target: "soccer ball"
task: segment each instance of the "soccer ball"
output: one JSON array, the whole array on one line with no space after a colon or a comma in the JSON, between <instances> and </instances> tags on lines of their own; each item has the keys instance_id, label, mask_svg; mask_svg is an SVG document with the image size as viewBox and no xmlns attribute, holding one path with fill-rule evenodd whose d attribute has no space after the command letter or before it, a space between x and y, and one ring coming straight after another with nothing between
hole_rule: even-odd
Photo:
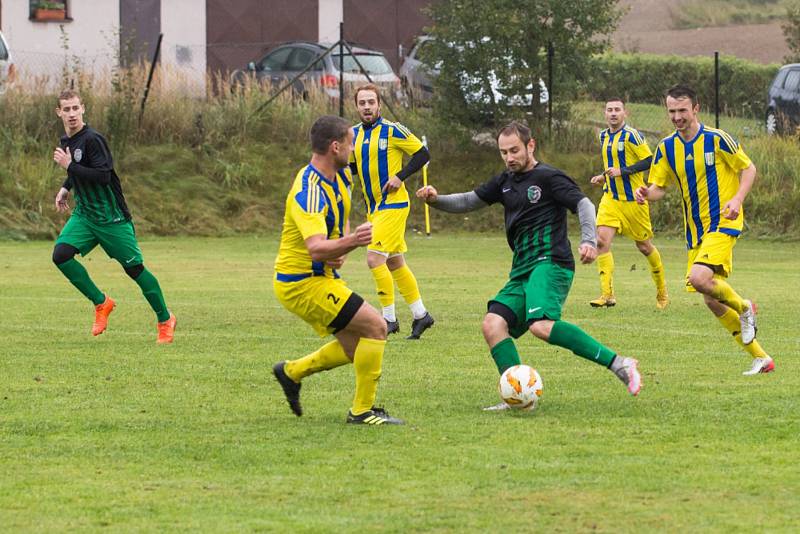
<instances>
[{"instance_id":1,"label":"soccer ball","mask_svg":"<svg viewBox=\"0 0 800 534\"><path fill-rule=\"evenodd\" d=\"M506 370L501 376L498 384L498 388L501 399L514 409L532 411L535 409L542 394L543 388L542 379L536 370L526 365L516 365Z\"/></svg>"}]
</instances>

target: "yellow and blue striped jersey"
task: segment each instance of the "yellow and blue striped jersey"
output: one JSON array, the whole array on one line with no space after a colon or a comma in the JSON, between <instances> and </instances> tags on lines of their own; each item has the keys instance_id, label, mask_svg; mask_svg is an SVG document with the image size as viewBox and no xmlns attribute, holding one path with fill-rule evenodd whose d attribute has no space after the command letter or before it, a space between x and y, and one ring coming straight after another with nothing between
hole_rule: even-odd
<instances>
[{"instance_id":1,"label":"yellow and blue striped jersey","mask_svg":"<svg viewBox=\"0 0 800 534\"><path fill-rule=\"evenodd\" d=\"M698 132L691 141L684 141L677 132L663 139L657 146L648 181L664 189L671 180L675 182L681 190L682 197L687 248L692 249L701 243L704 235L711 232L720 232L737 237L742 231L744 218L742 209L735 220L726 219L722 211L726 203L735 196L739 188L739 173L753 164L739 144L727 133L721 130L707 127L701 124Z\"/></svg>"},{"instance_id":2,"label":"yellow and blue striped jersey","mask_svg":"<svg viewBox=\"0 0 800 534\"><path fill-rule=\"evenodd\" d=\"M275 263L275 272L277 281L295 281L312 276L324 276L338 278L338 273L323 262L313 262L304 241L314 235L324 235L329 239L337 239L344 236L346 223L350 212L352 179L349 169L343 169L338 171L335 181L328 181L313 165L309 164L298 171L286 201L285 213L279 250Z\"/></svg>"},{"instance_id":3,"label":"yellow and blue striped jersey","mask_svg":"<svg viewBox=\"0 0 800 534\"><path fill-rule=\"evenodd\" d=\"M409 206L409 196L404 184L395 192L387 194L383 189L390 177L397 174L401 170L403 162L403 153L412 155L423 147L422 142L404 126L398 123L379 118L373 125L360 124L353 127L354 137L354 149L350 160L355 162L365 199L368 217L379 210L405 208Z\"/></svg>"},{"instance_id":4,"label":"yellow and blue striped jersey","mask_svg":"<svg viewBox=\"0 0 800 534\"><path fill-rule=\"evenodd\" d=\"M642 134L637 130L624 124L618 131L612 133L608 127L600 132L600 140L602 148L602 156L604 163L604 170L613 167L621 169L652 156L652 153ZM644 185L644 172L638 172L625 176L612 177L607 175L604 187L604 192L616 200L635 201L634 192L637 188Z\"/></svg>"}]
</instances>

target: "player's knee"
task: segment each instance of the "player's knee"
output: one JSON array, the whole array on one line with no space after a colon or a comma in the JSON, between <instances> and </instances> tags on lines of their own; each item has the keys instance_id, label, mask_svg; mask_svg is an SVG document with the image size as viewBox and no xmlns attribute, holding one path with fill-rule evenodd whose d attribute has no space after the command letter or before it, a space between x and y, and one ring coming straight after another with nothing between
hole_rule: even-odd
<instances>
[{"instance_id":1,"label":"player's knee","mask_svg":"<svg viewBox=\"0 0 800 534\"><path fill-rule=\"evenodd\" d=\"M487 340L499 334L507 334L507 326L502 318L498 315L491 313L487 313L482 322L482 333Z\"/></svg>"},{"instance_id":2,"label":"player's knee","mask_svg":"<svg viewBox=\"0 0 800 534\"><path fill-rule=\"evenodd\" d=\"M124 267L124 271L134 280L138 278L145 269L142 263L141 264L129 267Z\"/></svg>"},{"instance_id":3,"label":"player's knee","mask_svg":"<svg viewBox=\"0 0 800 534\"><path fill-rule=\"evenodd\" d=\"M653 252L653 248L652 244L648 241L637 241L636 244L637 249L644 255L649 255Z\"/></svg>"},{"instance_id":4,"label":"player's knee","mask_svg":"<svg viewBox=\"0 0 800 534\"><path fill-rule=\"evenodd\" d=\"M70 260L79 252L78 249L73 246L64 243L60 243L55 246L53 251L52 260L55 265L60 265Z\"/></svg>"},{"instance_id":5,"label":"player's knee","mask_svg":"<svg viewBox=\"0 0 800 534\"><path fill-rule=\"evenodd\" d=\"M373 339L378 339L383 340L387 339L387 324L385 320L378 314L376 314L377 319L372 320L369 324L367 330L366 337Z\"/></svg>"},{"instance_id":6,"label":"player's knee","mask_svg":"<svg viewBox=\"0 0 800 534\"><path fill-rule=\"evenodd\" d=\"M709 292L712 288L712 279L701 274L692 272L689 276L688 279L689 284L697 291L703 293Z\"/></svg>"},{"instance_id":7,"label":"player's knee","mask_svg":"<svg viewBox=\"0 0 800 534\"><path fill-rule=\"evenodd\" d=\"M549 336L551 329L546 321L535 321L530 325L529 330L534 336L545 341L549 341Z\"/></svg>"}]
</instances>

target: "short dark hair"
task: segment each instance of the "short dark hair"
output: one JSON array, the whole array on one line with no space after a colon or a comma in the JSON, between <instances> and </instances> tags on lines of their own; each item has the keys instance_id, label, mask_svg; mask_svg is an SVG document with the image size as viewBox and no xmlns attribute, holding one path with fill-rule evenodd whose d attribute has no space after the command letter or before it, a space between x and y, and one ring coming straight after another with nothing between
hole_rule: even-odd
<instances>
[{"instance_id":1,"label":"short dark hair","mask_svg":"<svg viewBox=\"0 0 800 534\"><path fill-rule=\"evenodd\" d=\"M693 106L698 103L697 97L697 93L693 89L687 85L681 84L676 84L671 87L666 91L665 96L671 97L675 99L689 98Z\"/></svg>"},{"instance_id":2,"label":"short dark hair","mask_svg":"<svg viewBox=\"0 0 800 534\"><path fill-rule=\"evenodd\" d=\"M532 138L531 129L523 123L518 121L512 121L500 129L497 134L496 139L497 141L501 135L517 135L525 146Z\"/></svg>"},{"instance_id":3,"label":"short dark hair","mask_svg":"<svg viewBox=\"0 0 800 534\"><path fill-rule=\"evenodd\" d=\"M321 154L326 154L333 140L341 142L345 140L350 126L349 122L339 116L326 115L317 119L311 128L310 133L311 148L314 153Z\"/></svg>"},{"instance_id":4,"label":"short dark hair","mask_svg":"<svg viewBox=\"0 0 800 534\"><path fill-rule=\"evenodd\" d=\"M618 101L622 103L624 108L625 104L625 100L621 97L615 96L617 95L613 95L605 99L605 103L614 102Z\"/></svg>"},{"instance_id":5,"label":"short dark hair","mask_svg":"<svg viewBox=\"0 0 800 534\"><path fill-rule=\"evenodd\" d=\"M358 96L361 91L374 91L377 97L378 104L382 103L381 102L381 95L379 87L372 83L368 83L360 86L356 88L354 95L354 101L357 106L358 100Z\"/></svg>"},{"instance_id":6,"label":"short dark hair","mask_svg":"<svg viewBox=\"0 0 800 534\"><path fill-rule=\"evenodd\" d=\"M61 101L69 100L73 98L78 98L82 104L82 100L78 92L72 89L67 89L62 91L61 91L58 97L58 107L60 108Z\"/></svg>"}]
</instances>

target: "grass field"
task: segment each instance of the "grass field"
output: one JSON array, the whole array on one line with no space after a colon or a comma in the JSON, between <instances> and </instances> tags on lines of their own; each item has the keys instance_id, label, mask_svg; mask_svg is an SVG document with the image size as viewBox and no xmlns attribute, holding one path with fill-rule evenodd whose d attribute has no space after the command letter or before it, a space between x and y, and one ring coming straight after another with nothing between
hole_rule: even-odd
<instances>
[{"instance_id":1,"label":"grass field","mask_svg":"<svg viewBox=\"0 0 800 534\"><path fill-rule=\"evenodd\" d=\"M433 238L409 237L409 258L437 324L417 343L393 336L387 347L378 401L410 424L403 427L353 428L343 424L354 386L351 367L308 378L302 391L306 416L293 417L269 371L273 361L309 353L321 344L307 325L283 312L270 289L276 237L142 239L148 266L158 277L179 323L174 346L156 347L154 319L137 287L98 249L84 261L100 286L119 302L107 332L98 338L90 337L91 308L50 263L51 242L0 243L0 302L3 306L0 369L0 531L281 531L314 532L501 531L506 532L795 531L800 521L800 436L797 302L791 295L800 285L796 263L800 245L743 239L737 247L733 285L760 303L760 341L777 360L777 373L748 378L740 376L750 362L704 308L699 297L681 292L686 253L678 240L659 239L673 302L667 311L658 313L646 263L629 242L616 241L618 307L594 311L585 303L598 292L595 267L580 266L564 315L624 354L639 357L645 382L640 398L633 399L610 373L571 354L526 337L518 343L524 361L538 368L546 386L540 407L534 414L484 413L479 408L496 402L496 373L479 331L485 302L504 282L511 256L499 231L497 235L437 235ZM375 302L363 251L352 253L343 273L353 288ZM411 323L405 306L399 306L403 334Z\"/></svg>"}]
</instances>

